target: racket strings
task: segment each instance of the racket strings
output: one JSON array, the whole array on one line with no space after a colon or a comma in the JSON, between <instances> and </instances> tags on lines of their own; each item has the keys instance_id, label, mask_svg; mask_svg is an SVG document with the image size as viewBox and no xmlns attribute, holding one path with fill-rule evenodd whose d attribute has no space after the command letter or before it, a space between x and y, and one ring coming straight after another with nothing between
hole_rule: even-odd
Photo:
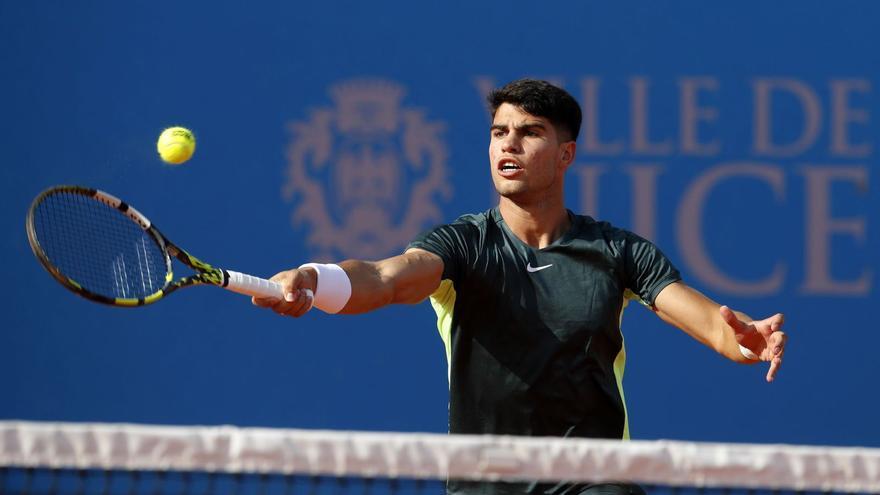
<instances>
[{"instance_id":1,"label":"racket strings","mask_svg":"<svg viewBox=\"0 0 880 495\"><path fill-rule=\"evenodd\" d=\"M154 293L164 286L167 269L164 254L152 236L121 212L90 197L70 192L58 192L47 196L38 204L34 213L34 228L37 239L48 260L65 277L69 278L89 292L111 298L138 299Z\"/></svg>"}]
</instances>

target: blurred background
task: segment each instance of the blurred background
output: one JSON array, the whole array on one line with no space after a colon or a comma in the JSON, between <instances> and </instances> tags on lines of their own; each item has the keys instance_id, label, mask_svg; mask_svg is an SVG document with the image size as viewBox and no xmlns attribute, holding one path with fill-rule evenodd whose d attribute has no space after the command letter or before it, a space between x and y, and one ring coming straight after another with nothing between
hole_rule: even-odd
<instances>
[{"instance_id":1,"label":"blurred background","mask_svg":"<svg viewBox=\"0 0 880 495\"><path fill-rule=\"evenodd\" d=\"M0 331L0 419L254 426L446 432L447 386L444 350L430 304L386 308L369 315L331 317L315 311L295 321L252 307L249 300L211 287L183 291L153 306L126 310L87 303L54 283L30 253L23 222L32 197L51 185L67 183L102 188L137 206L173 241L210 263L265 276L307 261L386 257L399 252L418 231L494 205L488 170L488 118L483 98L491 88L524 76L548 79L568 89L585 107L577 161L568 174L568 206L650 237L673 259L689 283L717 300L759 318L783 311L791 338L782 372L775 384L764 383L764 366L742 367L726 361L634 304L624 315L627 358L625 389L633 438L880 446L877 306L878 226L877 160L880 3L865 1L735 1L623 2L158 2L64 1L0 2L0 144L3 150L0 243L7 274ZM182 166L164 165L154 144L162 129L176 124L191 128L199 140L194 158Z\"/></svg>"}]
</instances>

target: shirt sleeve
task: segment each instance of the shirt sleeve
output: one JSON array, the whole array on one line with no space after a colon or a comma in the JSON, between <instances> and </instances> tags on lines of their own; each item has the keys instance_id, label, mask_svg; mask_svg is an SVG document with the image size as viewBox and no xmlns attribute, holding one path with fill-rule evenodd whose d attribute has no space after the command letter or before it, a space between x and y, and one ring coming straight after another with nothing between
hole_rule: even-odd
<instances>
[{"instance_id":1,"label":"shirt sleeve","mask_svg":"<svg viewBox=\"0 0 880 495\"><path fill-rule=\"evenodd\" d=\"M651 242L631 232L626 232L625 238L624 255L625 272L627 287L645 303L653 307L656 297L667 285L681 280L681 276L678 270L666 256Z\"/></svg>"},{"instance_id":2,"label":"shirt sleeve","mask_svg":"<svg viewBox=\"0 0 880 495\"><path fill-rule=\"evenodd\" d=\"M454 223L436 227L420 234L408 245L407 249L414 248L423 249L439 256L444 264L443 279L459 280L461 272L469 263L472 256L473 246L469 240L472 236L473 225L462 223Z\"/></svg>"}]
</instances>

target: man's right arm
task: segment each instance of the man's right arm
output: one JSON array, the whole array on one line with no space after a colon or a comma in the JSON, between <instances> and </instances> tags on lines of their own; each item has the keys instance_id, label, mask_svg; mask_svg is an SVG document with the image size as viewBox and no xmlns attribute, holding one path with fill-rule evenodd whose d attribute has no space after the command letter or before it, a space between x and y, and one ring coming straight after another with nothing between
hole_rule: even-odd
<instances>
[{"instance_id":1,"label":"man's right arm","mask_svg":"<svg viewBox=\"0 0 880 495\"><path fill-rule=\"evenodd\" d=\"M347 260L338 264L344 271L351 285L351 295L339 313L352 314L367 312L394 303L416 303L422 301L435 291L441 282L444 266L442 259L434 253L414 248L401 255L374 262L354 260ZM270 308L277 313L297 317L302 315L310 309L312 302L306 294L305 288L315 293L319 283L317 270L310 267L279 272L270 279L284 286L285 299L254 298L253 303L258 306Z\"/></svg>"}]
</instances>

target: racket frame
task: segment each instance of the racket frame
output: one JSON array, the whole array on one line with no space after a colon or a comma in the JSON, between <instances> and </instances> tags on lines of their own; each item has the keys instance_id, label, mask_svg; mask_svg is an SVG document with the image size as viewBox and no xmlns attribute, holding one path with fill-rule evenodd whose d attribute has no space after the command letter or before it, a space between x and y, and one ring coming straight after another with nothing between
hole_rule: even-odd
<instances>
[{"instance_id":1,"label":"racket frame","mask_svg":"<svg viewBox=\"0 0 880 495\"><path fill-rule=\"evenodd\" d=\"M34 254L45 269L61 284L78 295L90 300L104 304L123 307L137 307L151 304L182 287L197 285L215 285L244 293L248 292L229 287L230 275L226 270L214 267L191 255L168 240L152 223L146 216L119 198L98 189L72 185L53 186L40 193L31 204L26 219L26 227L29 243ZM118 211L139 226L159 247L163 254L166 272L163 286L155 292L140 298L130 298L110 297L90 291L73 279L65 275L50 260L40 244L35 227L35 212L44 199L49 196L62 193L75 194L90 198ZM173 280L172 256L197 272L193 275ZM277 284L253 277L253 279L270 284Z\"/></svg>"}]
</instances>

